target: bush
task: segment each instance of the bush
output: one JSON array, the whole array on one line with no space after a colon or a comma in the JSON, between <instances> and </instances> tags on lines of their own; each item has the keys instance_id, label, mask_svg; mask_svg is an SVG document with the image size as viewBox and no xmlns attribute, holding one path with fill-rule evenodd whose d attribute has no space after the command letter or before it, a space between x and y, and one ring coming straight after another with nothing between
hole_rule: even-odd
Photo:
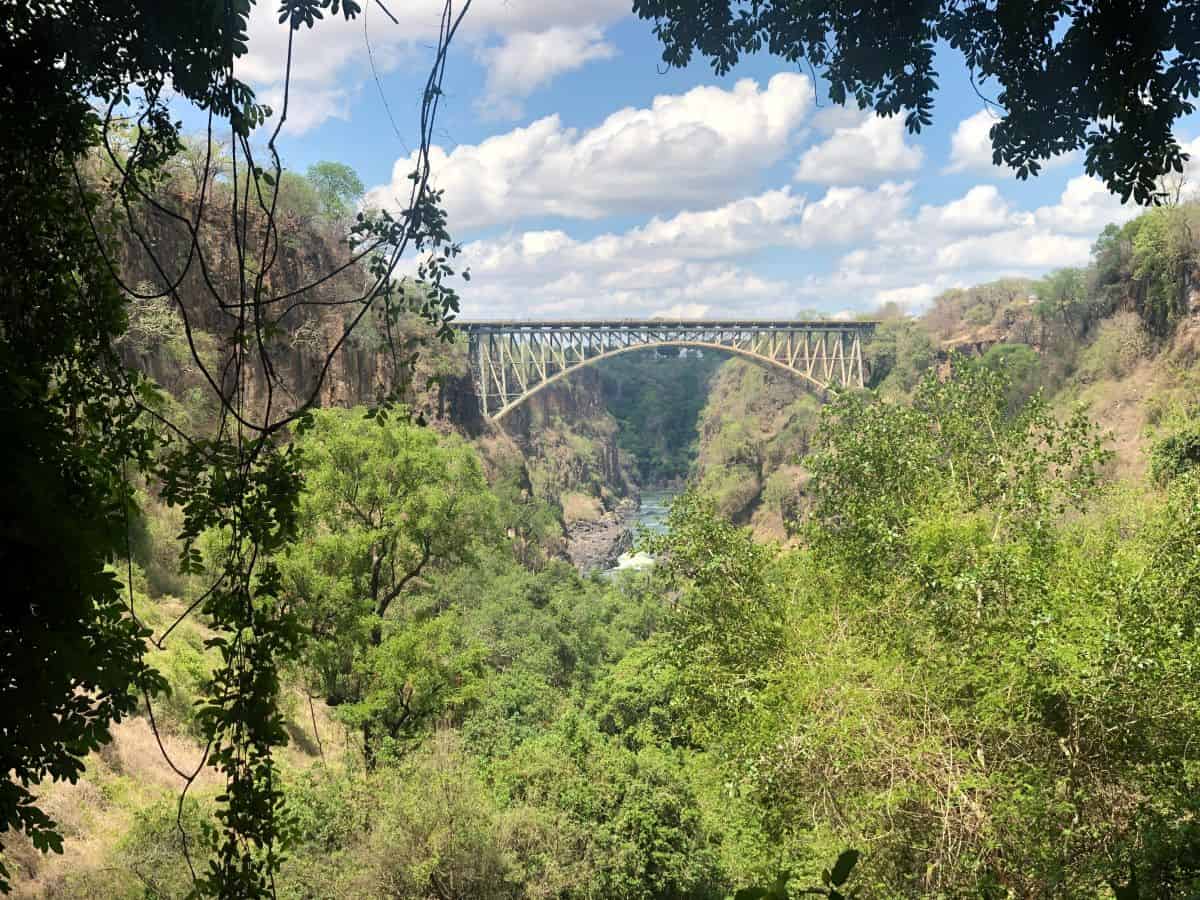
<instances>
[{"instance_id":1,"label":"bush","mask_svg":"<svg viewBox=\"0 0 1200 900\"><path fill-rule=\"evenodd\" d=\"M1200 467L1200 419L1190 423L1178 431L1155 442L1150 453L1150 472L1152 480L1160 486L1164 486L1180 475L1189 470Z\"/></svg>"},{"instance_id":2,"label":"bush","mask_svg":"<svg viewBox=\"0 0 1200 900\"><path fill-rule=\"evenodd\" d=\"M1126 312L1118 314L1100 324L1095 341L1082 353L1081 372L1085 378L1095 379L1104 378L1120 378L1129 374L1141 359L1150 352L1151 341L1139 318L1135 313Z\"/></svg>"},{"instance_id":3,"label":"bush","mask_svg":"<svg viewBox=\"0 0 1200 900\"><path fill-rule=\"evenodd\" d=\"M495 806L460 752L457 740L451 733L441 733L430 749L397 771L392 799L382 810L370 841L371 855L377 862L378 887L389 896L420 898L431 896L473 897L483 900L516 896L516 870L499 843Z\"/></svg>"},{"instance_id":4,"label":"bush","mask_svg":"<svg viewBox=\"0 0 1200 900\"><path fill-rule=\"evenodd\" d=\"M116 859L120 868L132 874L144 889L144 896L148 898L184 898L192 895L193 883L184 853L185 841L197 874L204 874L215 838L211 808L194 796L188 796L180 810L174 797L164 798L138 811L128 832L118 845Z\"/></svg>"}]
</instances>

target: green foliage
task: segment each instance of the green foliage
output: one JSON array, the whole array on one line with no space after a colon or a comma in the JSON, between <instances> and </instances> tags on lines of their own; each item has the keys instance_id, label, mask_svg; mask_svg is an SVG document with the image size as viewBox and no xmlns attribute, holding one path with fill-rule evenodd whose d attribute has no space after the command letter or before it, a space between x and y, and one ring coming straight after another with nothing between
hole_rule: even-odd
<instances>
[{"instance_id":1,"label":"green foliage","mask_svg":"<svg viewBox=\"0 0 1200 900\"><path fill-rule=\"evenodd\" d=\"M1117 314L1103 321L1096 330L1094 341L1081 353L1080 364L1081 375L1094 379L1106 378L1115 379L1128 375L1142 358L1148 355L1150 348L1150 340L1138 316L1133 313L1128 312Z\"/></svg>"},{"instance_id":2,"label":"green foliage","mask_svg":"<svg viewBox=\"0 0 1200 900\"><path fill-rule=\"evenodd\" d=\"M706 399L708 383L723 360L714 352L700 358L692 356L678 357L671 347L634 354L627 354L608 361L599 369L603 393L609 409L619 424L618 445L633 457L641 485L656 484L687 477L695 460L697 421Z\"/></svg>"},{"instance_id":3,"label":"green foliage","mask_svg":"<svg viewBox=\"0 0 1200 900\"><path fill-rule=\"evenodd\" d=\"M843 395L826 407L825 444L811 460L814 518L822 527L813 536L819 548L843 561L858 583L868 586L877 573L897 564L906 527L919 510L933 503L944 503L967 513L985 512L996 533L1022 533L1035 536L1047 529L1051 518L1070 505L1083 504L1098 480L1098 466L1109 456L1091 423L1079 412L1062 424L1054 419L1038 396L1016 411L1009 411L1010 385L1004 374L962 358L952 360L953 377L944 381L929 373L918 388L911 407L874 401L859 395Z\"/></svg>"},{"instance_id":4,"label":"green foliage","mask_svg":"<svg viewBox=\"0 0 1200 900\"><path fill-rule=\"evenodd\" d=\"M676 596L673 613L664 621L669 660L679 675L680 688L695 717L695 727L704 731L712 720L728 724L739 714L744 691L756 684L761 671L783 648L782 600L768 578L772 549L754 542L749 532L733 525L718 514L714 503L691 491L677 498L668 517L668 535L649 537L644 546L661 560L657 569L668 595Z\"/></svg>"},{"instance_id":5,"label":"green foliage","mask_svg":"<svg viewBox=\"0 0 1200 900\"><path fill-rule=\"evenodd\" d=\"M717 896L715 856L710 837L700 819L676 755L650 748L636 753L601 735L587 718L567 715L550 734L526 743L505 763L497 777L499 791L510 801L558 810L558 825L568 845L573 845L590 878L568 895L589 898L672 898Z\"/></svg>"},{"instance_id":6,"label":"green foliage","mask_svg":"<svg viewBox=\"0 0 1200 900\"><path fill-rule=\"evenodd\" d=\"M395 739L427 726L444 703L461 702L478 654L461 645L443 622L406 622L412 611L401 608L397 630L385 630L385 619L436 567L465 562L472 557L476 541L492 539L497 529L495 500L487 490L478 456L458 437L442 437L395 416L373 421L360 411L332 410L318 412L294 446L306 465L306 488L298 513L301 540L279 559L286 593L310 639L303 661L315 689L335 704L347 703L343 718L361 729L370 754L377 738Z\"/></svg>"},{"instance_id":7,"label":"green foliage","mask_svg":"<svg viewBox=\"0 0 1200 900\"><path fill-rule=\"evenodd\" d=\"M922 317L924 326L942 340L958 340L984 326L1000 326L1017 321L1028 308L1030 297L1035 284L1025 279L1007 278L965 288L956 288L945 291L934 298L931 309Z\"/></svg>"},{"instance_id":8,"label":"green foliage","mask_svg":"<svg viewBox=\"0 0 1200 900\"><path fill-rule=\"evenodd\" d=\"M323 212L323 199L312 182L301 174L284 170L277 181L277 190L274 191L277 214L302 222L316 219ZM270 185L263 184L261 188L264 195L269 197L273 193Z\"/></svg>"},{"instance_id":9,"label":"green foliage","mask_svg":"<svg viewBox=\"0 0 1200 900\"><path fill-rule=\"evenodd\" d=\"M858 895L857 891L852 890L844 895L841 890L848 880L860 857L860 853L855 850L844 850L838 857L831 869L826 869L822 874L823 887L812 887L799 890L799 894L824 896L834 900L845 900ZM785 872L779 875L771 887L757 887L740 889L734 896L734 900L787 900L792 895L788 890L789 874Z\"/></svg>"},{"instance_id":10,"label":"green foliage","mask_svg":"<svg viewBox=\"0 0 1200 900\"><path fill-rule=\"evenodd\" d=\"M93 122L82 95L7 94L0 104L6 122L15 123L3 136L4 258L0 271L0 462L0 561L8 586L0 614L0 659L4 659L0 695L6 719L0 750L0 835L22 830L40 851L61 850L62 838L54 821L39 806L33 787L44 780L75 780L83 768L82 757L109 741L109 725L135 710L134 686L156 692L163 684L142 659L146 630L126 614L122 588L107 564L127 551L127 525L134 499L126 475L149 466L157 440L138 418L137 400L144 381L126 372L112 353L112 342L124 326L121 294L96 250L85 208L97 198L78 192L70 168L91 138ZM9 83L60 87L79 72L41 72L39 43L31 38L46 11L38 4L12 12L9 47L0 70ZM0 861L0 892L8 891L8 871ZM119 30L129 22L120 16L104 25Z\"/></svg>"},{"instance_id":11,"label":"green foliage","mask_svg":"<svg viewBox=\"0 0 1200 900\"><path fill-rule=\"evenodd\" d=\"M161 650L152 650L148 655L148 660L167 682L168 686L161 700L154 704L155 722L164 729L181 732L198 740L205 737L198 712L217 658L205 646L206 636L190 622L182 622L171 634ZM171 622L167 621L159 629L160 634Z\"/></svg>"},{"instance_id":12,"label":"green foliage","mask_svg":"<svg viewBox=\"0 0 1200 900\"><path fill-rule=\"evenodd\" d=\"M126 323L115 275L125 264L113 247L115 212L141 213L149 190L171 178L170 162L181 147L180 125L167 100L177 98L225 121L246 152L249 133L271 113L233 73L235 59L245 55L251 3L239 3L217 16L208 4L81 1L19 4L4 11L6 47L0 74L6 84L23 86L0 99L3 121L4 272L0 286L0 393L4 401L3 467L6 477L0 557L12 588L0 628L0 655L7 671L0 694L9 716L0 763L8 777L0 788L0 830L23 829L40 849L59 846L61 838L28 789L35 781L77 777L84 756L108 740L108 725L134 709L137 687L152 693L162 685L142 661L146 631L123 609L118 585L105 563L128 554L130 477L154 468L153 441L137 415L153 404L148 389L122 367L112 350ZM225 636L213 641L223 660L211 679L214 694L199 715L214 746L210 760L230 776L222 814L228 840L198 887L246 897L263 893L276 867L271 748L286 739L272 710L277 686L275 656L293 648L287 618L272 610L274 571L255 562L286 538L296 487L284 455L268 441L197 443L160 461L172 468L171 501L185 504L186 568L195 568L190 550L202 531L233 525L225 581L207 597L203 611ZM301 0L285 4L294 27L314 22L324 8L353 19L362 7L346 0ZM101 119L98 109L136 109L137 131ZM103 142L123 171L88 156ZM233 501L234 486L247 490L248 502ZM201 170L195 183L203 189L213 173ZM8 890L6 872L0 865L0 890Z\"/></svg>"},{"instance_id":13,"label":"green foliage","mask_svg":"<svg viewBox=\"0 0 1200 900\"><path fill-rule=\"evenodd\" d=\"M366 190L354 169L343 163L328 161L321 161L310 166L306 173L308 182L312 185L320 201L321 213L325 218L334 221L340 221L349 217Z\"/></svg>"},{"instance_id":14,"label":"green foliage","mask_svg":"<svg viewBox=\"0 0 1200 900\"><path fill-rule=\"evenodd\" d=\"M1196 260L1196 241L1193 230L1196 210L1188 207L1172 207L1150 211L1124 227L1123 235L1131 241L1131 274L1137 285L1137 310L1150 334L1161 337L1168 334L1179 317L1186 313L1189 277Z\"/></svg>"},{"instance_id":15,"label":"green foliage","mask_svg":"<svg viewBox=\"0 0 1200 900\"><path fill-rule=\"evenodd\" d=\"M1191 5L1185 0L1168 0L1146 10L1135 22L1122 9L1095 2L1053 7L1039 14L1024 8L1010 17L1003 8L979 7L965 11L953 0L923 5L919 10L902 10L869 2L830 6L732 0L708 4L690 0L634 0L633 9L642 19L651 19L664 46L663 59L670 66L685 67L696 53L710 60L718 74L725 74L745 55L765 49L793 64L807 63L820 70L835 105L851 99L882 116L903 115L910 132L930 126L939 79L935 51L939 40L962 51L976 80L997 85L1003 109L990 133L995 163L1011 166L1020 180L1039 173L1044 160L1069 151L1086 150L1086 171L1103 179L1111 191L1146 205L1159 196L1159 177L1183 170L1182 150L1172 130L1175 121L1192 112L1200 84ZM1143 97L1154 97L1154 115L1145 115ZM1098 52L1107 60L1104 67L1092 66ZM1157 35L1154 41L1135 40L1146 33Z\"/></svg>"},{"instance_id":16,"label":"green foliage","mask_svg":"<svg viewBox=\"0 0 1200 900\"><path fill-rule=\"evenodd\" d=\"M1156 441L1152 446L1150 454L1150 474L1153 481L1162 487L1186 472L1200 467L1200 421L1191 421L1180 429Z\"/></svg>"},{"instance_id":17,"label":"green foliage","mask_svg":"<svg viewBox=\"0 0 1200 900\"><path fill-rule=\"evenodd\" d=\"M211 824L212 809L194 797L187 797L180 807L174 798L164 798L137 811L131 826L117 846L115 862L134 876L142 888L144 898L183 898L192 894L193 880L188 861L199 869L216 848L216 836Z\"/></svg>"},{"instance_id":18,"label":"green foliage","mask_svg":"<svg viewBox=\"0 0 1200 900\"><path fill-rule=\"evenodd\" d=\"M795 468L809 448L819 417L819 401L790 378L741 360L730 360L717 372L700 418L701 446L695 469L701 491L712 498L723 515L742 523L760 514L774 518L774 533L780 538L798 511L800 490Z\"/></svg>"},{"instance_id":19,"label":"green foliage","mask_svg":"<svg viewBox=\"0 0 1200 900\"><path fill-rule=\"evenodd\" d=\"M981 359L981 364L994 371L1002 373L1009 385L1007 396L1007 408L1011 413L1025 406L1041 386L1042 373L1040 356L1032 348L1021 344L998 344L988 349Z\"/></svg>"},{"instance_id":20,"label":"green foliage","mask_svg":"<svg viewBox=\"0 0 1200 900\"><path fill-rule=\"evenodd\" d=\"M885 319L875 330L864 348L864 357L869 373L868 386L889 397L906 397L916 386L923 375L935 362L936 350L928 331L915 320L906 317Z\"/></svg>"},{"instance_id":21,"label":"green foliage","mask_svg":"<svg viewBox=\"0 0 1200 900\"><path fill-rule=\"evenodd\" d=\"M1068 268L1055 271L1035 283L1033 288L1037 301L1034 308L1036 314L1047 322L1061 323L1074 338L1080 338L1103 316L1111 312L1112 308L1104 296L1093 292L1086 270Z\"/></svg>"}]
</instances>

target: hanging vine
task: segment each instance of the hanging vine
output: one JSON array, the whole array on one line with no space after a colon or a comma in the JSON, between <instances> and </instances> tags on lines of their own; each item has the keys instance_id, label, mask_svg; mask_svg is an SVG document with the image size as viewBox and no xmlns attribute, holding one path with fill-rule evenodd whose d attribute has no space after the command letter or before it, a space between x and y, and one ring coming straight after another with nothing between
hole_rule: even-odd
<instances>
[{"instance_id":1,"label":"hanging vine","mask_svg":"<svg viewBox=\"0 0 1200 900\"><path fill-rule=\"evenodd\" d=\"M393 339L393 328L404 313L417 313L446 338L459 301L451 285L459 248L449 237L441 194L430 186L429 150L451 43L471 3L443 3L433 60L422 93L416 163L400 214L359 215L348 236L350 251L342 263L305 285L275 293L272 276L280 262L279 189L284 169L277 141L289 117L296 33L316 26L326 13L352 20L364 12L354 0L282 0L278 21L289 28L280 109L271 111L235 73L235 61L247 54L250 0L224 0L201 28L194 17L213 12L213 4L190 4L153 22L152 10L135 7L131 32L145 32L141 54L156 54L135 82L116 79L90 89L107 103L95 130L103 164L99 177L76 156L74 180L95 246L112 280L132 301L167 301L180 318L190 357L220 408L214 433L196 434L166 416L142 380L125 371L120 401L153 422L161 438L156 452L141 452L139 469L161 485L161 498L184 513L180 562L183 573L216 576L181 616L202 615L216 634L207 642L218 658L198 715L207 746L199 769L186 771L160 749L183 782L178 807L204 764L221 771L227 786L218 800L219 840L206 868L198 868L180 820L176 820L198 893L226 897L274 896L274 877L281 865L284 806L272 751L288 741L278 706L280 662L296 654L302 637L293 612L281 598L279 572L272 558L295 536L297 506L302 486L298 457L287 438L304 430L335 358L364 318L379 319L388 337L391 393L379 399L382 416L402 393L412 366L411 353ZM182 148L179 124L172 119L166 98L173 88L207 113L205 171L211 171L214 138L225 128L230 149L228 204L213 203L213 179L201 178L190 208L160 191L162 167ZM276 359L289 348L277 338L305 307L343 306L350 314L304 389L284 383ZM183 231L187 240L183 260L166 258L153 234L152 221ZM342 275L357 277L366 272L366 288L333 300L317 296L317 289ZM419 291L405 291L395 273L403 256L417 254ZM162 680L144 668L138 675L153 726L153 696ZM222 347L216 364L198 346L201 331L215 331ZM232 249L234 277L223 277L213 248ZM125 274L131 254L154 277L134 283ZM263 152L256 151L252 138L267 124L271 129ZM161 649L180 620L152 639ZM183 28L172 16L191 17Z\"/></svg>"}]
</instances>

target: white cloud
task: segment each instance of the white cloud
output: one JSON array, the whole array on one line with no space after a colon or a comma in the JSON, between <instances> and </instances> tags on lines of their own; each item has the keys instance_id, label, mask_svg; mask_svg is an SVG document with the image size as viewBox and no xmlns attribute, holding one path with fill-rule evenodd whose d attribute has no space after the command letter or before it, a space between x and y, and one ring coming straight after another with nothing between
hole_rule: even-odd
<instances>
[{"instance_id":1,"label":"white cloud","mask_svg":"<svg viewBox=\"0 0 1200 900\"><path fill-rule=\"evenodd\" d=\"M992 177L1004 177L1012 175L1013 170L1003 164L998 166L993 163L993 151L989 130L1000 118L999 114L989 109L985 108L958 123L951 140L951 151L949 164L942 170L944 174L967 173ZM1042 171L1070 164L1078 158L1078 154L1073 152L1060 155L1041 162Z\"/></svg>"},{"instance_id":2,"label":"white cloud","mask_svg":"<svg viewBox=\"0 0 1200 900\"><path fill-rule=\"evenodd\" d=\"M810 204L804 211L802 222L802 234L797 242L804 246L852 241L871 234L901 217L911 200L912 182L897 183L886 182L873 190L861 187L831 187L820 201Z\"/></svg>"},{"instance_id":3,"label":"white cloud","mask_svg":"<svg viewBox=\"0 0 1200 900\"><path fill-rule=\"evenodd\" d=\"M1058 267L1086 265L1095 233L1113 218L1113 202L1082 178L1069 181L1058 204L1031 212L1014 209L994 185L977 185L947 204L922 206L913 217L898 216L876 230L870 243L844 253L831 273L805 279L794 291L827 304L848 303L864 309L894 301L911 310L919 310L941 291L1010 276L1035 277ZM1117 217L1134 213L1115 204Z\"/></svg>"},{"instance_id":4,"label":"white cloud","mask_svg":"<svg viewBox=\"0 0 1200 900\"><path fill-rule=\"evenodd\" d=\"M682 319L702 319L708 314L711 307L705 304L692 303L674 304L668 308L654 311L650 314L650 318L657 318L677 320Z\"/></svg>"},{"instance_id":5,"label":"white cloud","mask_svg":"<svg viewBox=\"0 0 1200 900\"><path fill-rule=\"evenodd\" d=\"M1189 142L1180 138L1181 149L1191 157L1185 165L1185 173L1189 179L1195 181L1200 179L1200 135Z\"/></svg>"},{"instance_id":6,"label":"white cloud","mask_svg":"<svg viewBox=\"0 0 1200 900\"><path fill-rule=\"evenodd\" d=\"M516 118L520 113L520 101L561 74L578 69L591 61L613 58L617 48L603 39L603 30L594 24L574 27L556 26L540 32L519 32L505 36L499 45L480 49L476 55L485 65L488 72L484 95L477 104L487 116Z\"/></svg>"},{"instance_id":7,"label":"white cloud","mask_svg":"<svg viewBox=\"0 0 1200 900\"><path fill-rule=\"evenodd\" d=\"M1121 223L1134 217L1142 211L1134 203L1122 204L1117 196L1110 193L1100 180L1084 175L1070 179L1063 191L1058 204L1037 209L1034 216L1039 226L1073 234L1081 234L1095 237L1108 223Z\"/></svg>"},{"instance_id":8,"label":"white cloud","mask_svg":"<svg viewBox=\"0 0 1200 900\"><path fill-rule=\"evenodd\" d=\"M903 120L898 116L887 118L871 115L856 125L835 127L831 137L806 151L801 158L794 176L795 180L832 184L853 184L875 181L920 169L924 153L919 147L906 143Z\"/></svg>"},{"instance_id":9,"label":"white cloud","mask_svg":"<svg viewBox=\"0 0 1200 900\"><path fill-rule=\"evenodd\" d=\"M443 5L441 0L410 0L386 5L399 21L394 23L373 3L362 3L363 12L352 22L328 13L311 29L303 27L293 35L292 85L304 97L312 91L329 90L331 84L353 94L372 77L371 58L378 73L391 72L407 58L419 59L423 67L433 63L430 47L438 34ZM532 73L523 73L513 82L512 58L502 51L511 36L545 34L561 29L574 33L597 33L629 13L628 3L615 0L477 0L464 18L454 46L465 49L499 45L495 54L479 51L482 62L505 69L487 75L497 89L508 83L519 88ZM237 74L261 92L282 88L290 28L278 22L277 4L261 2L253 6L248 30L250 53L236 62ZM317 114L307 114L302 121L309 128L323 121ZM289 118L288 134L300 134L299 115L295 123ZM555 74L546 62L540 84ZM600 58L592 41L592 59ZM452 67L460 60L451 57Z\"/></svg>"},{"instance_id":10,"label":"white cloud","mask_svg":"<svg viewBox=\"0 0 1200 900\"><path fill-rule=\"evenodd\" d=\"M1200 136L1190 141L1177 135L1182 151L1190 157L1184 164L1182 173L1172 173L1164 178L1162 186L1173 199L1177 196L1179 200L1194 200L1200 197Z\"/></svg>"},{"instance_id":11,"label":"white cloud","mask_svg":"<svg viewBox=\"0 0 1200 900\"><path fill-rule=\"evenodd\" d=\"M714 202L734 197L756 180L759 171L782 158L811 107L812 91L807 76L785 73L774 76L764 88L745 78L728 90L704 85L682 94L656 97L649 108L625 108L610 115L597 127L581 132L564 126L558 116L551 116L474 145L460 145L448 153L440 147L430 149L436 185L444 191L452 231L548 216L592 219L610 215ZM391 184L371 189L367 203L391 207L407 190L414 161L411 156L395 163Z\"/></svg>"},{"instance_id":12,"label":"white cloud","mask_svg":"<svg viewBox=\"0 0 1200 900\"><path fill-rule=\"evenodd\" d=\"M1096 207L1094 193L1068 184L1052 221L1045 213L1016 210L993 185L978 185L948 203L912 209L912 183L885 183L873 189L831 186L820 199L809 201L785 188L735 200L718 207L654 219L627 231L578 240L559 228L470 242L462 255L475 276L466 295L469 315L571 316L605 311L621 315L667 314L690 303L707 306L709 315L791 315L802 300L828 310L850 307L866 310L891 301L917 311L943 290L1014 275L1037 276L1053 268L1087 263L1094 232L1084 233L1068 213L1077 206ZM770 249L804 251L838 245L851 245L828 274L769 279L754 271L754 255Z\"/></svg>"},{"instance_id":13,"label":"white cloud","mask_svg":"<svg viewBox=\"0 0 1200 900\"><path fill-rule=\"evenodd\" d=\"M994 175L998 171L993 165L992 148L989 134L990 128L999 120L996 115L985 108L959 123L951 139L951 157L949 165L945 169L945 173L968 172Z\"/></svg>"},{"instance_id":14,"label":"white cloud","mask_svg":"<svg viewBox=\"0 0 1200 900\"><path fill-rule=\"evenodd\" d=\"M929 281L897 288L877 291L873 298L877 308L890 303L894 303L909 313L917 313L928 307L935 296L942 292L945 288L938 284Z\"/></svg>"},{"instance_id":15,"label":"white cloud","mask_svg":"<svg viewBox=\"0 0 1200 900\"><path fill-rule=\"evenodd\" d=\"M1043 230L1024 227L987 235L967 237L939 248L933 258L937 269L994 269L1043 271L1054 268L1083 265L1088 262L1092 240Z\"/></svg>"},{"instance_id":16,"label":"white cloud","mask_svg":"<svg viewBox=\"0 0 1200 900\"><path fill-rule=\"evenodd\" d=\"M916 222L923 229L934 229L940 232L952 234L993 231L1019 224L1031 224L1031 218L1026 214L1017 214L994 185L977 185L960 198L942 206L922 206Z\"/></svg>"},{"instance_id":17,"label":"white cloud","mask_svg":"<svg viewBox=\"0 0 1200 900\"><path fill-rule=\"evenodd\" d=\"M884 216L902 213L912 185L888 183L875 190L832 188L820 202L809 203L786 188L740 199L713 209L683 212L669 218L656 218L626 231L579 241L560 229L540 230L470 242L463 248L462 263L471 267L473 277L465 297L469 315L561 316L591 314L599 310L622 315L648 315L689 309L689 304L707 307L711 315L791 315L796 305L788 284L753 273L743 261L768 248L808 248L868 237ZM831 217L843 219L836 227L830 227ZM844 211L852 206L859 211L854 217Z\"/></svg>"},{"instance_id":18,"label":"white cloud","mask_svg":"<svg viewBox=\"0 0 1200 900\"><path fill-rule=\"evenodd\" d=\"M285 128L289 134L300 134L330 119L348 120L351 91L335 88L325 89L313 88L302 91L292 90L289 99ZM259 93L259 100L271 107L276 117L283 112L283 86L275 85Z\"/></svg>"},{"instance_id":19,"label":"white cloud","mask_svg":"<svg viewBox=\"0 0 1200 900\"><path fill-rule=\"evenodd\" d=\"M610 235L596 239L592 244L604 247L605 255L613 257L632 251L663 252L695 259L726 257L755 251L777 240L784 240L783 235L798 224L796 217L805 211L805 200L786 188L739 200L715 209L700 211L686 211L665 220L656 217L646 224L618 237Z\"/></svg>"}]
</instances>

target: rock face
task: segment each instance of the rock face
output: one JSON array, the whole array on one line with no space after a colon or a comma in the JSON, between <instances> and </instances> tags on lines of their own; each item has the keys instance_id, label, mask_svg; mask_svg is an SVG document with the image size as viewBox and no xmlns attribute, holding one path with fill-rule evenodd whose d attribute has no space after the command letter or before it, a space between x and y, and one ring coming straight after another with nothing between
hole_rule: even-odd
<instances>
[{"instance_id":1,"label":"rock face","mask_svg":"<svg viewBox=\"0 0 1200 900\"><path fill-rule=\"evenodd\" d=\"M567 554L571 562L583 572L612 568L616 564L618 557L632 547L633 525L638 507L637 500L626 498L620 501L613 510L606 512L596 520L574 522L567 526Z\"/></svg>"},{"instance_id":2,"label":"rock face","mask_svg":"<svg viewBox=\"0 0 1200 900\"><path fill-rule=\"evenodd\" d=\"M821 401L791 378L742 360L730 360L719 369L700 420L696 479L704 492L715 500L720 511L735 522L751 525L760 537L783 540L788 536L788 523L796 519L803 505L806 476L800 462L811 446L819 419Z\"/></svg>"},{"instance_id":3,"label":"rock face","mask_svg":"<svg viewBox=\"0 0 1200 900\"><path fill-rule=\"evenodd\" d=\"M488 431L473 389L464 345L433 340L430 328L415 318L402 320L393 334L401 351L398 358L388 352L377 315L369 311L344 339L346 328L363 307L353 301L362 296L371 282L361 266L346 266L350 250L332 229L284 217L280 220L278 254L263 287L275 328L263 336L277 378L275 395L271 398L273 418L314 398L317 406L349 406L377 402L399 383L406 384L405 401L428 420L442 419L473 438ZM179 282L171 296L132 304L130 330L119 349L126 362L146 372L173 395L180 398L194 388L210 389L203 371L193 362L188 333L209 373L229 395L236 387L222 377L229 342L221 338L232 335L238 319L232 312L240 298L238 262L226 238L228 209L208 208L197 254L191 250L191 235L182 224L163 214L148 214L140 229L163 271L147 253L128 249L121 264L125 281L145 294ZM267 381L261 368L253 366L244 385L247 407L259 411L265 408ZM409 375L395 364L419 350L415 368Z\"/></svg>"},{"instance_id":4,"label":"rock face","mask_svg":"<svg viewBox=\"0 0 1200 900\"><path fill-rule=\"evenodd\" d=\"M505 420L504 429L525 452L534 491L540 497L565 506L564 499L573 494L595 500L595 512L586 518L614 511L622 499L635 492L632 461L617 446L618 425L604 402L599 376L594 369L587 368L537 394L515 409Z\"/></svg>"},{"instance_id":5,"label":"rock face","mask_svg":"<svg viewBox=\"0 0 1200 900\"><path fill-rule=\"evenodd\" d=\"M417 353L412 373L397 367L377 320L367 314L343 340L347 325L362 306L354 303L369 283L361 267L349 266L324 282L321 278L345 265L349 250L338 235L311 222L280 220L279 253L265 285L265 296L288 299L269 309L279 311L278 328L265 338L276 378L271 404L273 420L313 398L318 406L352 406L377 402L401 382L405 403L434 429L457 432L475 441L491 477L516 470L522 489L563 509L571 498L587 515L571 524L579 531L580 559L593 562L605 556L621 530L618 504L633 492L632 466L617 447L617 425L605 405L597 372L588 369L538 394L510 416L501 430L484 418L471 379L465 340L443 342L415 317L402 320L392 330L401 358ZM220 410L207 376L221 384L233 331L240 286L237 258L225 239L227 209L209 208L200 240L204 265L198 264L187 228L167 215L150 212L138 228L158 259L160 271L146 253L128 249L122 262L124 280L140 293L149 294L176 285L170 296L131 303L129 331L117 347L126 363L147 373L180 403L188 426L201 433L214 427ZM243 386L247 407L258 416L267 406L267 381L261 368L251 367ZM235 389L232 383L221 385L227 396ZM288 309L297 297L306 303ZM204 366L193 359L193 345ZM127 247L139 246L130 235Z\"/></svg>"}]
</instances>

